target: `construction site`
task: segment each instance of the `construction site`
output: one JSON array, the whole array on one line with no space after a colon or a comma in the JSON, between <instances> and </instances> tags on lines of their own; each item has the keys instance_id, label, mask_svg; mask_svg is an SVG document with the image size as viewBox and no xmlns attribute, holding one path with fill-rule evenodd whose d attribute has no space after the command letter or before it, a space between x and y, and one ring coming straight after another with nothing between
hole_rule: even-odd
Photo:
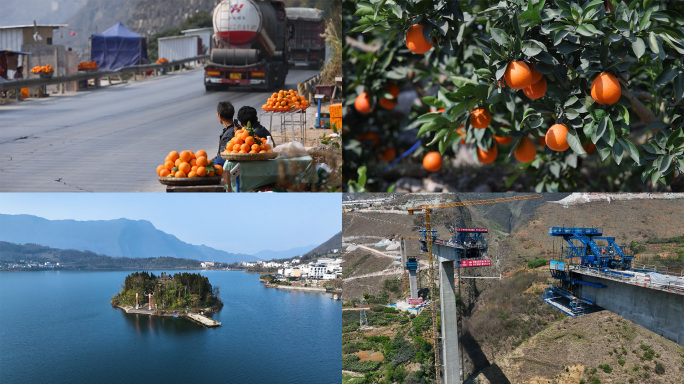
<instances>
[{"instance_id":1,"label":"construction site","mask_svg":"<svg viewBox=\"0 0 684 384\"><path fill-rule=\"evenodd\" d=\"M575 383L582 382L679 383L684 372L684 274L684 230L680 223L684 213L684 194L553 194L531 195L509 194L349 194L343 196L343 382L472 383Z\"/></svg>"}]
</instances>

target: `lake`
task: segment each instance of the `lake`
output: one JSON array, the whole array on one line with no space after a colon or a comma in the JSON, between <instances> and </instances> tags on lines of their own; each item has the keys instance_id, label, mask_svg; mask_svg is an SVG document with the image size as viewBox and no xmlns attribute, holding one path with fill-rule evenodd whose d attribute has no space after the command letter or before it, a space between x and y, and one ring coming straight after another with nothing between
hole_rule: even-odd
<instances>
[{"instance_id":1,"label":"lake","mask_svg":"<svg viewBox=\"0 0 684 384\"><path fill-rule=\"evenodd\" d=\"M67 382L71 383L192 382L210 381L216 383L305 383L320 384L341 382L341 302L331 300L329 294L312 293L264 288L258 280L259 276L236 271L198 271L214 286L220 286L220 297L225 307L211 317L222 323L220 327L208 329L183 318L167 318L128 314L110 305L110 298L120 290L125 277L130 271L47 271L43 272L0 272L0 383L42 383Z\"/></svg>"}]
</instances>

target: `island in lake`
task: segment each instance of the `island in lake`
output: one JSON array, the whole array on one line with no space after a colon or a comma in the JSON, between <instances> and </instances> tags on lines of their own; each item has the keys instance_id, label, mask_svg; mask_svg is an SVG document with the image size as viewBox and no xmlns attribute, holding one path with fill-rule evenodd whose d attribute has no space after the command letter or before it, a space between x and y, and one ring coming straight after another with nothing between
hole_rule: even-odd
<instances>
[{"instance_id":1,"label":"island in lake","mask_svg":"<svg viewBox=\"0 0 684 384\"><path fill-rule=\"evenodd\" d=\"M219 298L219 287L213 287L209 282L208 278L197 273L178 273L171 275L163 272L158 276L144 271L130 274L126 277L122 290L111 299L112 306L120 308L129 313L176 317L186 317L208 327L218 326L221 324L207 316L221 309L223 305Z\"/></svg>"}]
</instances>

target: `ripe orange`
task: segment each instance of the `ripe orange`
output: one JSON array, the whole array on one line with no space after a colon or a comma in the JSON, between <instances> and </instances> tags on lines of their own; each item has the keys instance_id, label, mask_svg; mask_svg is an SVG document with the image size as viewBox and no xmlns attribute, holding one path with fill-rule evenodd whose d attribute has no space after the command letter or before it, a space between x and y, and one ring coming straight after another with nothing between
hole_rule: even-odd
<instances>
[{"instance_id":1,"label":"ripe orange","mask_svg":"<svg viewBox=\"0 0 684 384\"><path fill-rule=\"evenodd\" d=\"M590 155L595 152L596 148L595 144L594 143L590 143L587 145L583 144L583 147L589 156Z\"/></svg>"},{"instance_id":2,"label":"ripe orange","mask_svg":"<svg viewBox=\"0 0 684 384\"><path fill-rule=\"evenodd\" d=\"M567 126L563 124L555 124L550 127L545 136L545 141L547 146L551 149L555 151L564 151L568 149L569 145L567 141L567 137L568 131Z\"/></svg>"},{"instance_id":3,"label":"ripe orange","mask_svg":"<svg viewBox=\"0 0 684 384\"><path fill-rule=\"evenodd\" d=\"M388 92L392 94L393 99L382 98L379 100L379 104L382 108L390 110L394 108L397 104L397 99L399 92L399 87L395 83L391 83L385 88Z\"/></svg>"},{"instance_id":4,"label":"ripe orange","mask_svg":"<svg viewBox=\"0 0 684 384\"><path fill-rule=\"evenodd\" d=\"M371 103L370 95L366 92L362 92L362 93L358 95L355 101L355 109L360 113L365 114L369 114L372 110L370 103Z\"/></svg>"},{"instance_id":5,"label":"ripe orange","mask_svg":"<svg viewBox=\"0 0 684 384\"><path fill-rule=\"evenodd\" d=\"M247 144L245 143L241 145L240 150L241 151L250 152L248 151L252 148Z\"/></svg>"},{"instance_id":6,"label":"ripe orange","mask_svg":"<svg viewBox=\"0 0 684 384\"><path fill-rule=\"evenodd\" d=\"M158 167L156 169L157 174L159 175L162 169L165 169L165 166L163 165L158 165Z\"/></svg>"},{"instance_id":7,"label":"ripe orange","mask_svg":"<svg viewBox=\"0 0 684 384\"><path fill-rule=\"evenodd\" d=\"M179 170L175 173L174 177L179 178L183 178L188 176L184 173L185 172Z\"/></svg>"},{"instance_id":8,"label":"ripe orange","mask_svg":"<svg viewBox=\"0 0 684 384\"><path fill-rule=\"evenodd\" d=\"M592 83L591 88L591 97L598 103L604 105L611 105L617 102L621 95L621 87L616 77L610 73L603 72L596 77Z\"/></svg>"},{"instance_id":9,"label":"ripe orange","mask_svg":"<svg viewBox=\"0 0 684 384\"><path fill-rule=\"evenodd\" d=\"M165 168L161 170L159 176L164 177L166 177L170 175L170 171L167 169Z\"/></svg>"},{"instance_id":10,"label":"ripe orange","mask_svg":"<svg viewBox=\"0 0 684 384\"><path fill-rule=\"evenodd\" d=\"M187 177L192 178L197 177L197 173L194 171L190 171L187 176Z\"/></svg>"},{"instance_id":11,"label":"ripe orange","mask_svg":"<svg viewBox=\"0 0 684 384\"><path fill-rule=\"evenodd\" d=\"M529 98L533 100L539 99L544 96L547 90L547 84L546 79L542 77L539 81L528 86L523 89L525 95Z\"/></svg>"},{"instance_id":12,"label":"ripe orange","mask_svg":"<svg viewBox=\"0 0 684 384\"><path fill-rule=\"evenodd\" d=\"M248 137L244 139L245 143L246 144L250 145L250 146L255 143L255 141L254 137L250 136L248 136Z\"/></svg>"},{"instance_id":13,"label":"ripe orange","mask_svg":"<svg viewBox=\"0 0 684 384\"><path fill-rule=\"evenodd\" d=\"M202 166L206 167L209 163L209 162L205 156L201 156L197 158L196 163L197 166Z\"/></svg>"},{"instance_id":14,"label":"ripe orange","mask_svg":"<svg viewBox=\"0 0 684 384\"><path fill-rule=\"evenodd\" d=\"M442 166L442 158L439 152L434 151L426 154L423 159L423 165L425 169L431 172L436 172L440 170Z\"/></svg>"},{"instance_id":15,"label":"ripe orange","mask_svg":"<svg viewBox=\"0 0 684 384\"><path fill-rule=\"evenodd\" d=\"M201 166L197 168L196 172L199 177L203 177L207 175L208 172L206 168L207 167Z\"/></svg>"},{"instance_id":16,"label":"ripe orange","mask_svg":"<svg viewBox=\"0 0 684 384\"><path fill-rule=\"evenodd\" d=\"M531 80L531 84L534 84L538 82L542 79L543 75L537 71L531 63L527 63L528 66L531 72L532 77Z\"/></svg>"},{"instance_id":17,"label":"ripe orange","mask_svg":"<svg viewBox=\"0 0 684 384\"><path fill-rule=\"evenodd\" d=\"M532 80L532 73L526 63L519 61L511 61L508 66L505 72L504 77L506 84L510 87L514 89L522 89L526 87L531 84Z\"/></svg>"},{"instance_id":18,"label":"ripe orange","mask_svg":"<svg viewBox=\"0 0 684 384\"><path fill-rule=\"evenodd\" d=\"M215 167L215 169L216 175L221 176L223 173L223 168L221 167Z\"/></svg>"},{"instance_id":19,"label":"ripe orange","mask_svg":"<svg viewBox=\"0 0 684 384\"><path fill-rule=\"evenodd\" d=\"M182 162L182 161L179 157L178 159L176 159L174 164L177 168Z\"/></svg>"},{"instance_id":20,"label":"ripe orange","mask_svg":"<svg viewBox=\"0 0 684 384\"><path fill-rule=\"evenodd\" d=\"M179 158L179 153L176 151L171 151L168 156L170 161L175 162L176 159Z\"/></svg>"},{"instance_id":21,"label":"ripe orange","mask_svg":"<svg viewBox=\"0 0 684 384\"><path fill-rule=\"evenodd\" d=\"M187 174L191 171L192 166L188 163L186 162L184 162L179 165L178 169L184 173Z\"/></svg>"},{"instance_id":22,"label":"ripe orange","mask_svg":"<svg viewBox=\"0 0 684 384\"><path fill-rule=\"evenodd\" d=\"M357 141L361 141L368 140L372 141L372 147L376 147L380 142L378 135L374 132L368 132L358 135L356 138Z\"/></svg>"},{"instance_id":23,"label":"ripe orange","mask_svg":"<svg viewBox=\"0 0 684 384\"><path fill-rule=\"evenodd\" d=\"M395 148L391 147L390 147L385 150L381 156L382 160L388 163L392 161L396 158L396 152Z\"/></svg>"},{"instance_id":24,"label":"ripe orange","mask_svg":"<svg viewBox=\"0 0 684 384\"><path fill-rule=\"evenodd\" d=\"M465 138L467 133L465 130L463 125L462 125L457 129L456 133L460 135L462 135L462 137L460 141L461 144L467 145L465 141Z\"/></svg>"},{"instance_id":25,"label":"ripe orange","mask_svg":"<svg viewBox=\"0 0 684 384\"><path fill-rule=\"evenodd\" d=\"M175 165L174 162L168 161L166 161L164 166L165 166L166 169L170 171L174 168Z\"/></svg>"},{"instance_id":26,"label":"ripe orange","mask_svg":"<svg viewBox=\"0 0 684 384\"><path fill-rule=\"evenodd\" d=\"M525 163L532 161L536 155L536 150L535 146L532 141L528 137L524 137L514 152L514 155L518 161Z\"/></svg>"},{"instance_id":27,"label":"ripe orange","mask_svg":"<svg viewBox=\"0 0 684 384\"><path fill-rule=\"evenodd\" d=\"M195 166L196 164L196 159L194 158L192 158L189 163L191 166Z\"/></svg>"},{"instance_id":28,"label":"ripe orange","mask_svg":"<svg viewBox=\"0 0 684 384\"><path fill-rule=\"evenodd\" d=\"M192 166L191 171L196 171L198 167L199 166L196 165Z\"/></svg>"},{"instance_id":29,"label":"ripe orange","mask_svg":"<svg viewBox=\"0 0 684 384\"><path fill-rule=\"evenodd\" d=\"M493 144L491 148L489 150L485 151L480 148L477 149L477 157L479 162L483 164L487 164L491 163L495 161L497 156L498 156L498 148L496 144Z\"/></svg>"},{"instance_id":30,"label":"ripe orange","mask_svg":"<svg viewBox=\"0 0 684 384\"><path fill-rule=\"evenodd\" d=\"M476 108L471 113L471 117L470 121L471 125L475 128L482 129L487 128L491 122L491 115L486 109L482 108Z\"/></svg>"},{"instance_id":31,"label":"ripe orange","mask_svg":"<svg viewBox=\"0 0 684 384\"><path fill-rule=\"evenodd\" d=\"M189 162L192 158L193 157L191 152L189 151L182 151L180 154L180 158L181 162Z\"/></svg>"},{"instance_id":32,"label":"ripe orange","mask_svg":"<svg viewBox=\"0 0 684 384\"><path fill-rule=\"evenodd\" d=\"M251 148L251 151L256 151L257 153L260 149L260 145L258 144L252 144L250 148Z\"/></svg>"},{"instance_id":33,"label":"ripe orange","mask_svg":"<svg viewBox=\"0 0 684 384\"><path fill-rule=\"evenodd\" d=\"M413 24L408 30L406 36L406 44L409 50L416 54L423 54L429 51L432 47L433 43L426 40L423 35L423 25L417 24Z\"/></svg>"},{"instance_id":34,"label":"ripe orange","mask_svg":"<svg viewBox=\"0 0 684 384\"><path fill-rule=\"evenodd\" d=\"M513 139L514 138L510 136L502 137L494 135L494 138L499 145L506 145L510 143Z\"/></svg>"},{"instance_id":35,"label":"ripe orange","mask_svg":"<svg viewBox=\"0 0 684 384\"><path fill-rule=\"evenodd\" d=\"M203 150L198 150L195 154L195 156L198 158L202 156L207 157L208 157L206 152Z\"/></svg>"}]
</instances>

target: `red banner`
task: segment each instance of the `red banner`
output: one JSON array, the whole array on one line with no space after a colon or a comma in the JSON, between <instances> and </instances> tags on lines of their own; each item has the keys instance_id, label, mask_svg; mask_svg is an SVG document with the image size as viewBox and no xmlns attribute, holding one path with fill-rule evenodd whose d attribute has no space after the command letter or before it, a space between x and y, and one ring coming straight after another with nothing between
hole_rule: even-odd
<instances>
[{"instance_id":1,"label":"red banner","mask_svg":"<svg viewBox=\"0 0 684 384\"><path fill-rule=\"evenodd\" d=\"M461 267L473 267L490 266L491 264L491 259L475 259L473 260L461 260Z\"/></svg>"},{"instance_id":2,"label":"red banner","mask_svg":"<svg viewBox=\"0 0 684 384\"><path fill-rule=\"evenodd\" d=\"M485 228L457 228L457 232L468 232L483 233L487 233L489 229Z\"/></svg>"}]
</instances>

